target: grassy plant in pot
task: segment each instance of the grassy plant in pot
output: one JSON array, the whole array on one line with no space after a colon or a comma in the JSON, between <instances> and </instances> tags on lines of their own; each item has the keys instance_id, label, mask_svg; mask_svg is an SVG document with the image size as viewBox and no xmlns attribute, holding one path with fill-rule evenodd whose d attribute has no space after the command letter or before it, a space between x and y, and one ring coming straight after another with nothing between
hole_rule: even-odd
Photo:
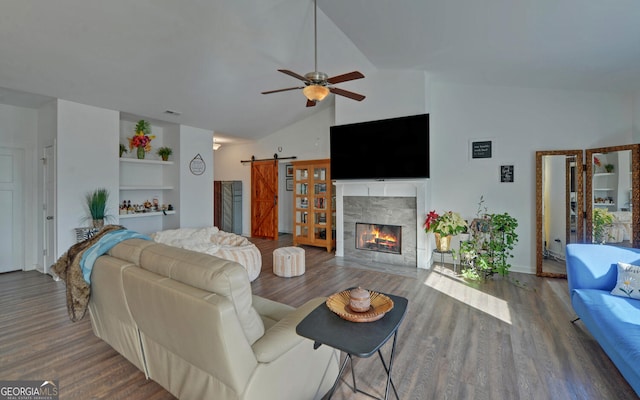
<instances>
[{"instance_id":1,"label":"grassy plant in pot","mask_svg":"<svg viewBox=\"0 0 640 400\"><path fill-rule=\"evenodd\" d=\"M425 232L429 233L431 232L435 234L436 248L440 251L451 251L450 241L453 235L456 235L466 231L468 226L466 221L457 213L452 211L448 211L440 215L433 211L428 213L424 224Z\"/></svg>"},{"instance_id":2,"label":"grassy plant in pot","mask_svg":"<svg viewBox=\"0 0 640 400\"><path fill-rule=\"evenodd\" d=\"M110 217L106 215L106 209L109 196L108 190L104 188L100 188L88 193L87 193L85 197L92 224L93 228L102 228L104 225L104 220Z\"/></svg>"}]
</instances>

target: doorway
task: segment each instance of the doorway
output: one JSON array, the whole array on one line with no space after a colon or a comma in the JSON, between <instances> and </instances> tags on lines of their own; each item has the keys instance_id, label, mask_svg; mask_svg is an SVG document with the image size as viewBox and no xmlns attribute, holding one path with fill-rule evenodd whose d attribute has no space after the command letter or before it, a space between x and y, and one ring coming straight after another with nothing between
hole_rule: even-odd
<instances>
[{"instance_id":1,"label":"doorway","mask_svg":"<svg viewBox=\"0 0 640 400\"><path fill-rule=\"evenodd\" d=\"M55 209L55 181L55 151L54 146L48 146L44 148L43 163L43 212L44 220L43 225L44 229L43 236L43 273L49 273L50 266L54 264L56 260L56 239L55 234L56 230Z\"/></svg>"},{"instance_id":2,"label":"doorway","mask_svg":"<svg viewBox=\"0 0 640 400\"><path fill-rule=\"evenodd\" d=\"M251 236L255 237L278 240L278 160L269 160L267 161L255 161L251 163Z\"/></svg>"},{"instance_id":3,"label":"doorway","mask_svg":"<svg viewBox=\"0 0 640 400\"><path fill-rule=\"evenodd\" d=\"M0 242L0 273L24 269L25 262L24 243L25 239L24 230L24 194L23 190L24 150L22 149L0 147L0 210L6 210L0 213L0 237L4 238Z\"/></svg>"}]
</instances>

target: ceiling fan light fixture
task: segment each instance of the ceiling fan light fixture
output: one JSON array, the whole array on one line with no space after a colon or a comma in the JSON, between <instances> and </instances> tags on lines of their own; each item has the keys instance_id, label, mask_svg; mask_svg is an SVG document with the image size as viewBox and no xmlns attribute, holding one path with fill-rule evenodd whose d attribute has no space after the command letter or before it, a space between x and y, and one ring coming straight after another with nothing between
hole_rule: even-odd
<instances>
[{"instance_id":1,"label":"ceiling fan light fixture","mask_svg":"<svg viewBox=\"0 0 640 400\"><path fill-rule=\"evenodd\" d=\"M309 101L322 101L331 91L325 86L314 84L306 86L303 90L303 93Z\"/></svg>"}]
</instances>

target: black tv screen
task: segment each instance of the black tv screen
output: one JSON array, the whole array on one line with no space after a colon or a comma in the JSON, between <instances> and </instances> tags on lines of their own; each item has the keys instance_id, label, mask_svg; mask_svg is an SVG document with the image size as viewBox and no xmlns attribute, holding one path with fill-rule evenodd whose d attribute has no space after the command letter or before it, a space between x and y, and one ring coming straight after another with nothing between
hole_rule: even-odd
<instances>
[{"instance_id":1,"label":"black tv screen","mask_svg":"<svg viewBox=\"0 0 640 400\"><path fill-rule=\"evenodd\" d=\"M429 114L419 115L334 126L330 127L330 153L331 179L336 180L371 179L377 180L411 178L429 178L430 173L429 162Z\"/></svg>"}]
</instances>

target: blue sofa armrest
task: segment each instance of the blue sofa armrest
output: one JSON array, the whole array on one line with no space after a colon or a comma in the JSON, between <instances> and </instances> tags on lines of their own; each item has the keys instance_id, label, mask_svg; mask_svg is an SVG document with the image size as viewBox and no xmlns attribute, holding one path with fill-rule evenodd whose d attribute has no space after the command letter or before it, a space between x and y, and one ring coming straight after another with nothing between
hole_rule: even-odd
<instances>
[{"instance_id":1,"label":"blue sofa armrest","mask_svg":"<svg viewBox=\"0 0 640 400\"><path fill-rule=\"evenodd\" d=\"M590 289L611 290L615 287L617 278L617 262L623 262L636 265L640 265L640 249L619 247L607 245L591 244L568 244L566 250L566 261L568 284L570 293L575 289Z\"/></svg>"}]
</instances>

